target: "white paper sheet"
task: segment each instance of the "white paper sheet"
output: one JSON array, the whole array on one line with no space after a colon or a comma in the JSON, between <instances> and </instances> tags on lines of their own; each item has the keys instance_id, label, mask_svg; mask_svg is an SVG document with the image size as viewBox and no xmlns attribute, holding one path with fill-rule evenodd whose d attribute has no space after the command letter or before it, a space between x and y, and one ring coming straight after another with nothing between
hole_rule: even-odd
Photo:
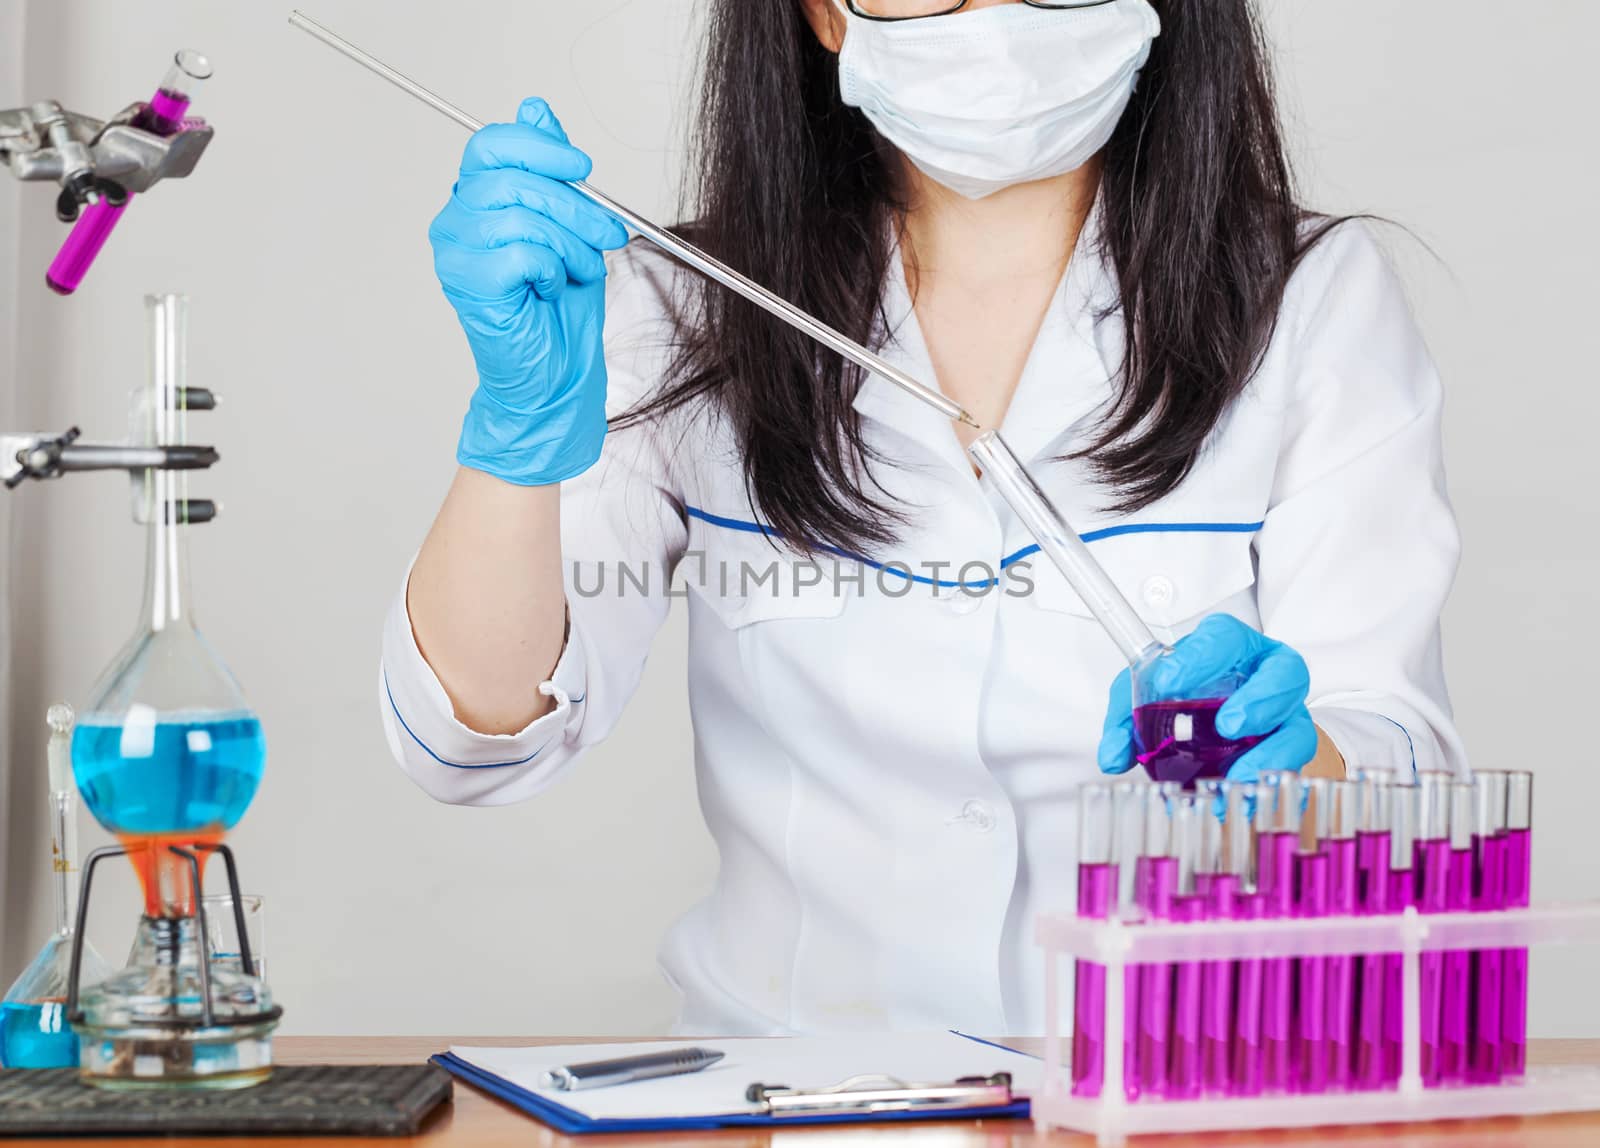
<instances>
[{"instance_id":1,"label":"white paper sheet","mask_svg":"<svg viewBox=\"0 0 1600 1148\"><path fill-rule=\"evenodd\" d=\"M449 1050L461 1060L592 1119L683 1118L755 1113L760 1109L745 1099L745 1090L754 1082L808 1089L831 1086L859 1074L888 1075L910 1083L947 1083L961 1077L1011 1072L1014 1092L1021 1098L1035 1093L1042 1078L1043 1063L1033 1057L946 1032L789 1038L703 1039L681 1041L508 1048L456 1046ZM677 1047L706 1047L726 1053L724 1060L698 1073L588 1090L566 1091L545 1087L544 1076L555 1067Z\"/></svg>"}]
</instances>

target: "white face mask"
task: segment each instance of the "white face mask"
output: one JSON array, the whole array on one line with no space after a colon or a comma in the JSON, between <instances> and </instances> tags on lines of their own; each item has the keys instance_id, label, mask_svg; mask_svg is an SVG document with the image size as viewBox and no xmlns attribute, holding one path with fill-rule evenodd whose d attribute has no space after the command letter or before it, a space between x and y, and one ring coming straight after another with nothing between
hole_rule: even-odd
<instances>
[{"instance_id":1,"label":"white face mask","mask_svg":"<svg viewBox=\"0 0 1600 1148\"><path fill-rule=\"evenodd\" d=\"M839 62L843 102L861 109L876 128L930 178L974 200L1016 184L1058 176L1082 166L1106 145L1126 108L1161 23L1147 0L1120 0L1090 8L1049 11L1018 3L901 22L879 22L858 17L840 0L835 0L849 23Z\"/></svg>"}]
</instances>

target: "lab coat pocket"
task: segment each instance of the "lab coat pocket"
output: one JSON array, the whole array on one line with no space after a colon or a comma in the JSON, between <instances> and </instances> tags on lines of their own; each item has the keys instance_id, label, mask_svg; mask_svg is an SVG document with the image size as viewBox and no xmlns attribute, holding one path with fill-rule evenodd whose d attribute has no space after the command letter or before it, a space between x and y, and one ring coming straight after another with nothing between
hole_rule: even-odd
<instances>
[{"instance_id":1,"label":"lab coat pocket","mask_svg":"<svg viewBox=\"0 0 1600 1148\"><path fill-rule=\"evenodd\" d=\"M1136 528L1126 533L1104 536L1090 543L1090 550L1135 609L1163 641L1185 633L1210 613L1229 613L1252 625L1260 624L1255 595L1255 565L1251 546L1254 533L1230 530ZM1029 559L1034 601L1042 610L1093 618L1088 608L1049 559L1037 554Z\"/></svg>"},{"instance_id":2,"label":"lab coat pocket","mask_svg":"<svg viewBox=\"0 0 1600 1148\"><path fill-rule=\"evenodd\" d=\"M782 619L831 618L841 614L849 588L848 576L856 563L822 553L808 558L777 538L744 527L742 521L718 517L716 522L691 519L688 550L680 567L679 582L687 592L700 598L725 625L734 630L759 622Z\"/></svg>"}]
</instances>

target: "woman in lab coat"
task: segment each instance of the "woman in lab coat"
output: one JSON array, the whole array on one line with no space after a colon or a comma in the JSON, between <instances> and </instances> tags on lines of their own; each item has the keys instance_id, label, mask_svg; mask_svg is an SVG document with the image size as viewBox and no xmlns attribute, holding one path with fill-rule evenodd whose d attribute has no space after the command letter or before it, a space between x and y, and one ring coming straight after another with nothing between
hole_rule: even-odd
<instances>
[{"instance_id":1,"label":"woman in lab coat","mask_svg":"<svg viewBox=\"0 0 1600 1148\"><path fill-rule=\"evenodd\" d=\"M1038 910L1071 904L1077 785L1130 766L1127 677L1116 649L962 453L971 433L671 263L565 185L591 168L540 100L470 142L452 197L431 228L439 278L465 329L480 374L457 452L462 468L386 622L380 699L394 754L417 783L442 801L493 806L539 794L608 734L623 711L673 596L687 597L698 792L722 862L714 889L670 931L660 963L683 997L684 1031L758 1033L947 1027L985 1033L1042 1031L1041 980L1029 933ZM1000 0L720 0L712 8L692 239L997 425L1159 637L1178 643L1177 665L1203 675L1231 666L1249 680L1218 720L1227 735L1265 738L1235 769L1461 768L1440 660L1439 619L1459 554L1440 461L1440 384L1396 280L1365 227L1306 214L1294 202L1249 0L1178 6L1118 0L1064 7Z\"/></svg>"}]
</instances>

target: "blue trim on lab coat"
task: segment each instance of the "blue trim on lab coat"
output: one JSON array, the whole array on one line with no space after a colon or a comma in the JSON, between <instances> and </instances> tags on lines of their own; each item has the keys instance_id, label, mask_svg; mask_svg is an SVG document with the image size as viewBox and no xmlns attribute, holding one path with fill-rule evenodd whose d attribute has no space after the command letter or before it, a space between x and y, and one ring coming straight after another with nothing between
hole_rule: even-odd
<instances>
[{"instance_id":1,"label":"blue trim on lab coat","mask_svg":"<svg viewBox=\"0 0 1600 1148\"><path fill-rule=\"evenodd\" d=\"M396 718L402 728L411 739L438 763L450 768L468 770L508 768L525 764L537 757L544 747L521 759L497 763L467 764L447 760L438 754L412 730L399 710L385 671L383 675L383 683L387 697ZM585 695L569 700L569 704L576 705L584 700Z\"/></svg>"},{"instance_id":2,"label":"blue trim on lab coat","mask_svg":"<svg viewBox=\"0 0 1600 1148\"><path fill-rule=\"evenodd\" d=\"M1106 528L1081 535L1082 542L1091 543L1124 535L1158 533L1226 533L1253 534L1263 528L1264 520L1251 523L1138 523ZM908 573L901 569L874 561L864 556L830 546L818 546L821 551L861 563L876 570L890 572L914 583L954 589L980 590L998 586L998 578L971 583L948 581ZM716 515L693 506L686 506L686 513L711 525L740 532L753 533L782 540L783 534L758 523ZM1034 543L1002 559L1000 565L1002 570L1040 552L1040 547Z\"/></svg>"}]
</instances>

